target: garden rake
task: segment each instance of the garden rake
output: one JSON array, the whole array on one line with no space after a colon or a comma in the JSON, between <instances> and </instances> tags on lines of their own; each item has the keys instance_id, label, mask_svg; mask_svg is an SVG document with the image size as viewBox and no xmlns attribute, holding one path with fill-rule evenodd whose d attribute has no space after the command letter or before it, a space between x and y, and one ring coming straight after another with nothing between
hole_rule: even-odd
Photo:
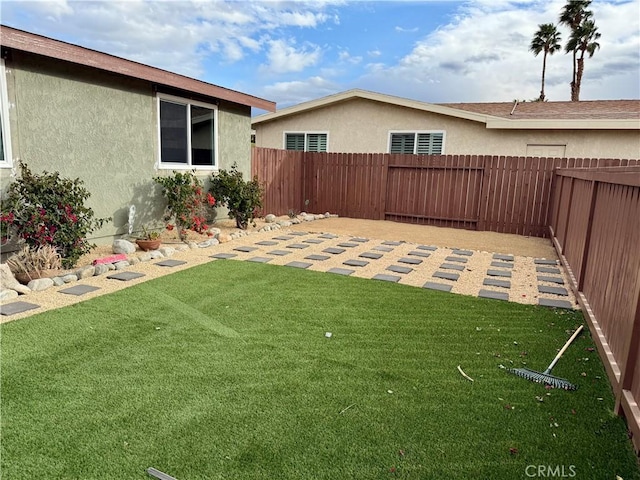
<instances>
[{"instance_id":1,"label":"garden rake","mask_svg":"<svg viewBox=\"0 0 640 480\"><path fill-rule=\"evenodd\" d=\"M551 386L555 388L559 388L567 390L576 390L577 386L565 379L553 376L550 372L560 358L569 346L582 330L584 325L580 325L556 356L544 372L539 372L524 368L515 368L507 369L509 372L529 380Z\"/></svg>"}]
</instances>

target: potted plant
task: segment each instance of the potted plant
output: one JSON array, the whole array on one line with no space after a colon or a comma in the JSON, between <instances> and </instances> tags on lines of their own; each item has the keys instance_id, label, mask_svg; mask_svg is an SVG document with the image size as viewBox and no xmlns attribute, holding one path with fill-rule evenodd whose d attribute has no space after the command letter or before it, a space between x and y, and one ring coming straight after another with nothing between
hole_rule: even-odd
<instances>
[{"instance_id":1,"label":"potted plant","mask_svg":"<svg viewBox=\"0 0 640 480\"><path fill-rule=\"evenodd\" d=\"M27 284L32 280L36 279L56 276L60 274L62 266L62 259L56 248L50 245L43 245L33 249L30 245L25 245L22 249L10 256L7 260L7 264L17 281L23 284Z\"/></svg>"},{"instance_id":2,"label":"potted plant","mask_svg":"<svg viewBox=\"0 0 640 480\"><path fill-rule=\"evenodd\" d=\"M141 249L145 251L154 250L158 249L161 243L160 234L157 230L151 229L146 226L142 226L142 234L136 239L136 243Z\"/></svg>"}]
</instances>

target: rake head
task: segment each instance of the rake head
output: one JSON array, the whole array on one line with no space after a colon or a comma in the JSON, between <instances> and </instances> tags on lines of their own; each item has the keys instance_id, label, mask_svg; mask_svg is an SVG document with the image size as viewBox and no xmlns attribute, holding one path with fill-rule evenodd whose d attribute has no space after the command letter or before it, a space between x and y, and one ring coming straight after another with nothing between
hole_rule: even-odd
<instances>
[{"instance_id":1,"label":"rake head","mask_svg":"<svg viewBox=\"0 0 640 480\"><path fill-rule=\"evenodd\" d=\"M562 378L556 377L550 374L548 370L544 372L539 372L524 368L514 368L510 369L507 369L507 371L516 375L535 382L566 390L576 390L578 387L567 380Z\"/></svg>"}]
</instances>

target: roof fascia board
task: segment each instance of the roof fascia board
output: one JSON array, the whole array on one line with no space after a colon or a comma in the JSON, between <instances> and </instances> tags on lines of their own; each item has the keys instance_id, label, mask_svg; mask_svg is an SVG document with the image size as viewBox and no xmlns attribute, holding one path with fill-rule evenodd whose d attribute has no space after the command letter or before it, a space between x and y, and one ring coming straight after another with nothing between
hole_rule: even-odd
<instances>
[{"instance_id":1,"label":"roof fascia board","mask_svg":"<svg viewBox=\"0 0 640 480\"><path fill-rule=\"evenodd\" d=\"M577 119L573 120L567 119L562 119L554 120L550 119L542 120L534 120L528 119L524 120L515 120L495 118L487 122L487 129L520 129L533 130L537 129L552 130L640 130L640 120L612 119Z\"/></svg>"},{"instance_id":2,"label":"roof fascia board","mask_svg":"<svg viewBox=\"0 0 640 480\"><path fill-rule=\"evenodd\" d=\"M275 102L273 102L178 74L75 45L0 25L0 41L2 46L8 48L66 61L118 74L141 79L151 82L184 90L224 100L273 112L276 108Z\"/></svg>"}]
</instances>

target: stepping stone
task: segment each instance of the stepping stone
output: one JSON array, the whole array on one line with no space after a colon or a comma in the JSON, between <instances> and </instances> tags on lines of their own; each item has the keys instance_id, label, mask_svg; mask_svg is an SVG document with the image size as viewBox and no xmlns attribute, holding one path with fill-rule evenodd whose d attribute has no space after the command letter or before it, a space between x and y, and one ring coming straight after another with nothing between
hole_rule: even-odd
<instances>
[{"instance_id":1,"label":"stepping stone","mask_svg":"<svg viewBox=\"0 0 640 480\"><path fill-rule=\"evenodd\" d=\"M324 242L324 240L311 238L309 239L303 240L303 243L314 244L319 244Z\"/></svg>"},{"instance_id":2,"label":"stepping stone","mask_svg":"<svg viewBox=\"0 0 640 480\"><path fill-rule=\"evenodd\" d=\"M221 259L228 259L232 258L237 257L237 254L229 253L217 253L219 254L211 255L210 258Z\"/></svg>"},{"instance_id":3,"label":"stepping stone","mask_svg":"<svg viewBox=\"0 0 640 480\"><path fill-rule=\"evenodd\" d=\"M290 240L294 237L292 236L288 236L284 235L286 236L281 236L273 237L274 240L281 240L283 241Z\"/></svg>"},{"instance_id":4,"label":"stepping stone","mask_svg":"<svg viewBox=\"0 0 640 480\"><path fill-rule=\"evenodd\" d=\"M427 282L423 285L422 289L423 288L442 291L446 292L450 292L452 288L452 285L438 283L436 282Z\"/></svg>"},{"instance_id":5,"label":"stepping stone","mask_svg":"<svg viewBox=\"0 0 640 480\"><path fill-rule=\"evenodd\" d=\"M261 263L266 263L270 261L271 259L272 258L264 257L253 257L246 260L250 262Z\"/></svg>"},{"instance_id":6,"label":"stepping stone","mask_svg":"<svg viewBox=\"0 0 640 480\"><path fill-rule=\"evenodd\" d=\"M424 260L418 259L403 257L398 260L399 263L404 263L414 265L418 265L422 263L423 261Z\"/></svg>"},{"instance_id":7,"label":"stepping stone","mask_svg":"<svg viewBox=\"0 0 640 480\"><path fill-rule=\"evenodd\" d=\"M510 271L496 270L489 269L488 271L487 269L487 275L492 276L508 278L512 278L512 272Z\"/></svg>"},{"instance_id":8,"label":"stepping stone","mask_svg":"<svg viewBox=\"0 0 640 480\"><path fill-rule=\"evenodd\" d=\"M256 245L265 246L273 246L278 244L278 242L276 241L264 240L255 243Z\"/></svg>"},{"instance_id":9,"label":"stepping stone","mask_svg":"<svg viewBox=\"0 0 640 480\"><path fill-rule=\"evenodd\" d=\"M509 297L507 293L501 292L496 292L491 290L481 289L479 292L478 297L493 299L499 300L503 300L508 301Z\"/></svg>"},{"instance_id":10,"label":"stepping stone","mask_svg":"<svg viewBox=\"0 0 640 480\"><path fill-rule=\"evenodd\" d=\"M304 269L309 268L312 264L312 263L297 261L286 263L285 266Z\"/></svg>"},{"instance_id":11,"label":"stepping stone","mask_svg":"<svg viewBox=\"0 0 640 480\"><path fill-rule=\"evenodd\" d=\"M473 255L473 251L465 250L455 249L451 251L453 252L452 253L456 255L468 256L472 256Z\"/></svg>"},{"instance_id":12,"label":"stepping stone","mask_svg":"<svg viewBox=\"0 0 640 480\"><path fill-rule=\"evenodd\" d=\"M460 271L464 271L465 270L465 266L464 265L460 265L444 263L440 265L440 268L444 269Z\"/></svg>"},{"instance_id":13,"label":"stepping stone","mask_svg":"<svg viewBox=\"0 0 640 480\"><path fill-rule=\"evenodd\" d=\"M408 255L422 257L422 258L426 258L430 257L431 254L426 252L416 251L415 250L413 251L408 252Z\"/></svg>"},{"instance_id":14,"label":"stepping stone","mask_svg":"<svg viewBox=\"0 0 640 480\"><path fill-rule=\"evenodd\" d=\"M340 254L346 251L345 249L341 248L330 247L328 248L323 250L324 253L336 254Z\"/></svg>"},{"instance_id":15,"label":"stepping stone","mask_svg":"<svg viewBox=\"0 0 640 480\"><path fill-rule=\"evenodd\" d=\"M409 273L413 271L413 269L409 267L405 267L396 265L392 265L388 267L385 269L396 273L401 273L405 274Z\"/></svg>"},{"instance_id":16,"label":"stepping stone","mask_svg":"<svg viewBox=\"0 0 640 480\"><path fill-rule=\"evenodd\" d=\"M291 253L290 251L280 250L274 250L266 253L269 253L267 254L279 256L283 256L287 255Z\"/></svg>"},{"instance_id":17,"label":"stepping stone","mask_svg":"<svg viewBox=\"0 0 640 480\"><path fill-rule=\"evenodd\" d=\"M392 275L382 274L377 274L371 279L378 280L387 281L397 283L401 278L402 277Z\"/></svg>"},{"instance_id":18,"label":"stepping stone","mask_svg":"<svg viewBox=\"0 0 640 480\"><path fill-rule=\"evenodd\" d=\"M339 268L332 268L327 271L329 273L333 273L343 275L350 275L356 271L354 270Z\"/></svg>"},{"instance_id":19,"label":"stepping stone","mask_svg":"<svg viewBox=\"0 0 640 480\"><path fill-rule=\"evenodd\" d=\"M171 259L167 259L156 263L154 264L156 265L164 267L173 267L185 264L187 263L186 261Z\"/></svg>"},{"instance_id":20,"label":"stepping stone","mask_svg":"<svg viewBox=\"0 0 640 480\"><path fill-rule=\"evenodd\" d=\"M568 292L565 288L561 287L556 287L541 285L538 286L538 291L541 293L551 294L563 296L568 296Z\"/></svg>"},{"instance_id":21,"label":"stepping stone","mask_svg":"<svg viewBox=\"0 0 640 480\"><path fill-rule=\"evenodd\" d=\"M355 243L343 242L345 243L340 243L339 242L338 247L342 247L351 248L358 246L358 245L359 244Z\"/></svg>"},{"instance_id":22,"label":"stepping stone","mask_svg":"<svg viewBox=\"0 0 640 480\"><path fill-rule=\"evenodd\" d=\"M505 262L504 262L495 261L491 262L490 266L498 268L513 268L514 264L513 263Z\"/></svg>"},{"instance_id":23,"label":"stepping stone","mask_svg":"<svg viewBox=\"0 0 640 480\"><path fill-rule=\"evenodd\" d=\"M333 239L338 238L338 236L333 234L326 233L324 234L319 235L319 238L326 239Z\"/></svg>"},{"instance_id":24,"label":"stepping stone","mask_svg":"<svg viewBox=\"0 0 640 480\"><path fill-rule=\"evenodd\" d=\"M437 271L432 276L432 277L437 278L441 278L449 280L456 281L458 280L460 275L456 273L443 272Z\"/></svg>"},{"instance_id":25,"label":"stepping stone","mask_svg":"<svg viewBox=\"0 0 640 480\"><path fill-rule=\"evenodd\" d=\"M247 253L250 252L257 250L257 248L256 247L246 246L240 246L233 249L233 250Z\"/></svg>"},{"instance_id":26,"label":"stepping stone","mask_svg":"<svg viewBox=\"0 0 640 480\"><path fill-rule=\"evenodd\" d=\"M369 264L369 262L360 260L352 259L351 259L344 262L342 263L345 265L352 266L363 267Z\"/></svg>"},{"instance_id":27,"label":"stepping stone","mask_svg":"<svg viewBox=\"0 0 640 480\"><path fill-rule=\"evenodd\" d=\"M563 285L564 281L562 277L556 277L542 276L538 276L537 278L539 282L549 282Z\"/></svg>"},{"instance_id":28,"label":"stepping stone","mask_svg":"<svg viewBox=\"0 0 640 480\"><path fill-rule=\"evenodd\" d=\"M364 252L360 254L359 257L373 259L378 259L382 257L383 255L378 253L370 252Z\"/></svg>"},{"instance_id":29,"label":"stepping stone","mask_svg":"<svg viewBox=\"0 0 640 480\"><path fill-rule=\"evenodd\" d=\"M448 257L445 258L445 261L451 262L464 263L466 264L468 261L468 259L464 258L448 256Z\"/></svg>"},{"instance_id":30,"label":"stepping stone","mask_svg":"<svg viewBox=\"0 0 640 480\"><path fill-rule=\"evenodd\" d=\"M303 236L308 235L308 232L296 231L292 232L290 232L290 235L299 236Z\"/></svg>"},{"instance_id":31,"label":"stepping stone","mask_svg":"<svg viewBox=\"0 0 640 480\"><path fill-rule=\"evenodd\" d=\"M8 316L20 313L34 309L39 308L41 306L31 303L22 301L14 302L0 306L0 315Z\"/></svg>"},{"instance_id":32,"label":"stepping stone","mask_svg":"<svg viewBox=\"0 0 640 480\"><path fill-rule=\"evenodd\" d=\"M431 251L436 251L437 249L437 247L435 246L428 246L420 245L416 247L417 249Z\"/></svg>"},{"instance_id":33,"label":"stepping stone","mask_svg":"<svg viewBox=\"0 0 640 480\"><path fill-rule=\"evenodd\" d=\"M561 274L561 272L558 268L552 267L543 267L540 266L536 267L536 272L540 273L555 274Z\"/></svg>"},{"instance_id":34,"label":"stepping stone","mask_svg":"<svg viewBox=\"0 0 640 480\"><path fill-rule=\"evenodd\" d=\"M539 265L557 265L557 260L541 259L534 259L534 264Z\"/></svg>"},{"instance_id":35,"label":"stepping stone","mask_svg":"<svg viewBox=\"0 0 640 480\"><path fill-rule=\"evenodd\" d=\"M305 259L317 261L324 261L332 257L325 255L314 254L306 257L305 258Z\"/></svg>"},{"instance_id":36,"label":"stepping stone","mask_svg":"<svg viewBox=\"0 0 640 480\"><path fill-rule=\"evenodd\" d=\"M538 304L542 306L558 308L569 309L573 309L572 305L569 301L563 300L558 300L542 298L539 298Z\"/></svg>"},{"instance_id":37,"label":"stepping stone","mask_svg":"<svg viewBox=\"0 0 640 480\"><path fill-rule=\"evenodd\" d=\"M382 245L391 246L398 246L402 244L404 242L394 241L386 241L382 242Z\"/></svg>"},{"instance_id":38,"label":"stepping stone","mask_svg":"<svg viewBox=\"0 0 640 480\"><path fill-rule=\"evenodd\" d=\"M389 252L393 251L393 248L384 246L377 246L372 248L372 250L373 250L385 252Z\"/></svg>"},{"instance_id":39,"label":"stepping stone","mask_svg":"<svg viewBox=\"0 0 640 480\"><path fill-rule=\"evenodd\" d=\"M291 244L286 246L286 248L295 249L302 249L309 248L310 245L306 244Z\"/></svg>"},{"instance_id":40,"label":"stepping stone","mask_svg":"<svg viewBox=\"0 0 640 480\"><path fill-rule=\"evenodd\" d=\"M358 237L352 237L350 240L354 242L363 243L365 243L369 241L369 239Z\"/></svg>"},{"instance_id":41,"label":"stepping stone","mask_svg":"<svg viewBox=\"0 0 640 480\"><path fill-rule=\"evenodd\" d=\"M113 279L123 281L128 281L145 276L144 274L135 272L120 272L115 274L109 275L105 278L109 279Z\"/></svg>"},{"instance_id":42,"label":"stepping stone","mask_svg":"<svg viewBox=\"0 0 640 480\"><path fill-rule=\"evenodd\" d=\"M514 260L514 256L512 255L499 254L495 254L491 257L496 260L497 260L513 262Z\"/></svg>"},{"instance_id":43,"label":"stepping stone","mask_svg":"<svg viewBox=\"0 0 640 480\"><path fill-rule=\"evenodd\" d=\"M90 286L86 285L77 285L72 287L61 290L58 292L71 295L80 296L93 291L99 290L99 287Z\"/></svg>"},{"instance_id":44,"label":"stepping stone","mask_svg":"<svg viewBox=\"0 0 640 480\"><path fill-rule=\"evenodd\" d=\"M485 278L483 282L483 285L488 286L493 286L505 288L509 288L512 286L511 285L510 281L506 280L502 280L491 278Z\"/></svg>"}]
</instances>

